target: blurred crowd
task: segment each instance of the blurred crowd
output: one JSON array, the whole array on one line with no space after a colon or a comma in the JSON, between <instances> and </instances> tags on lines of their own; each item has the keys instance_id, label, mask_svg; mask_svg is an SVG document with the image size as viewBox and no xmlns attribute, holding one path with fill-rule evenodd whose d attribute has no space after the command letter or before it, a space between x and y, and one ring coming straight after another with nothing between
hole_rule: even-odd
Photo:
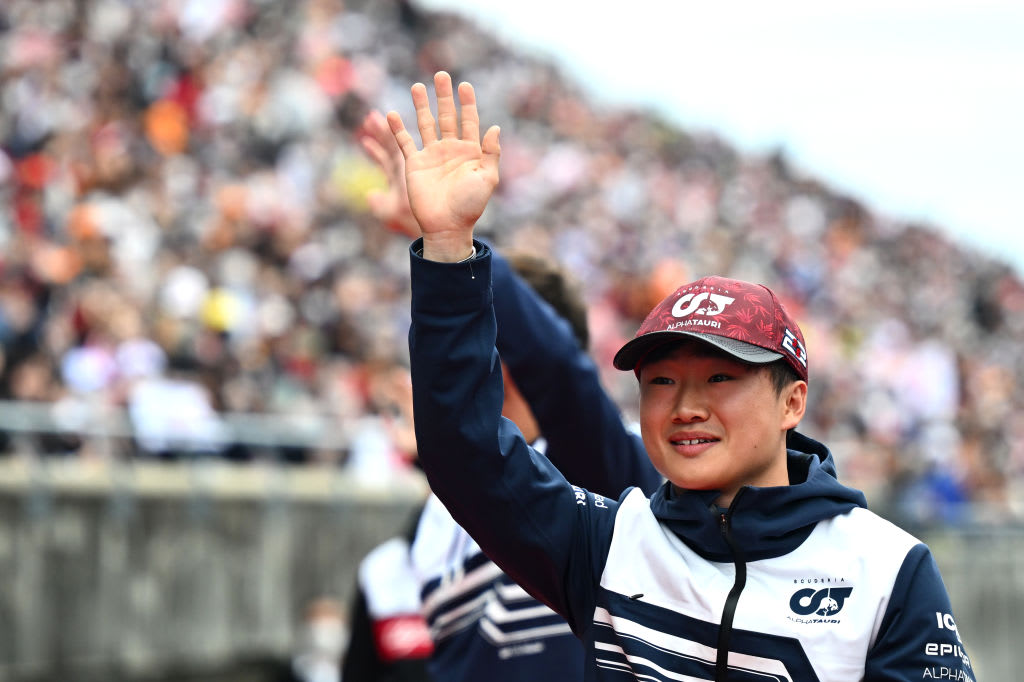
<instances>
[{"instance_id":1,"label":"blurred crowd","mask_svg":"<svg viewBox=\"0 0 1024 682\"><path fill-rule=\"evenodd\" d=\"M651 306L681 283L712 272L766 283L781 294L807 334L811 364L811 407L801 429L833 446L843 479L866 490L871 503L913 522L1001 521L1024 514L1024 283L1009 266L973 252L932 228L887 217L790 167L784 156L746 157L709 132L685 130L648 112L601 109L552 65L511 50L458 16L429 13L404 0L6 0L0 13L0 399L52 406L55 430L31 436L30 448L80 457L103 457L84 426L106 411L124 409L133 433L116 457L218 456L244 460L264 456L268 449L230 429L232 415L260 415L284 432L302 432L314 418L331 425L325 440L273 446L271 456L297 463L333 462L381 478L410 465L399 403L407 382L408 240L379 224L368 211L367 195L385 180L357 143L358 128L369 109L397 109L410 121L408 86L442 68L475 84L483 122L502 125L502 183L482 222L481 234L496 245L556 255L586 291L595 357L627 418L635 415L635 379L611 369L611 357ZM25 433L0 421L7 455L26 447Z\"/></svg>"}]
</instances>

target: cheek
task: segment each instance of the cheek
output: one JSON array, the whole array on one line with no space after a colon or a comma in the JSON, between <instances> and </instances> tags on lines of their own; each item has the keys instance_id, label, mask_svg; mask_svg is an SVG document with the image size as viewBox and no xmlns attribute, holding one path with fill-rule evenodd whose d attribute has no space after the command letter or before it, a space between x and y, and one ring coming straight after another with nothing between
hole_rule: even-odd
<instances>
[{"instance_id":1,"label":"cheek","mask_svg":"<svg viewBox=\"0 0 1024 682\"><path fill-rule=\"evenodd\" d=\"M642 437L644 447L651 465L664 477L669 478L669 474L665 466L667 459L665 455L660 448L657 440L652 438L647 434Z\"/></svg>"},{"instance_id":2,"label":"cheek","mask_svg":"<svg viewBox=\"0 0 1024 682\"><path fill-rule=\"evenodd\" d=\"M661 418L661 416L669 407L671 398L665 391L647 390L639 393L639 408L641 420L654 421Z\"/></svg>"},{"instance_id":3,"label":"cheek","mask_svg":"<svg viewBox=\"0 0 1024 682\"><path fill-rule=\"evenodd\" d=\"M639 405L639 420L642 434L644 435L645 445L648 437L652 437L659 432L662 421L662 412L659 406L655 401L641 399Z\"/></svg>"},{"instance_id":4,"label":"cheek","mask_svg":"<svg viewBox=\"0 0 1024 682\"><path fill-rule=\"evenodd\" d=\"M659 431L659 420L650 400L645 400L642 396L639 402L639 412L638 419L640 428L641 436L645 446L649 447Z\"/></svg>"},{"instance_id":5,"label":"cheek","mask_svg":"<svg viewBox=\"0 0 1024 682\"><path fill-rule=\"evenodd\" d=\"M657 452L655 440L653 436L653 431L645 426L646 425L641 421L641 439L645 449L649 455L653 458Z\"/></svg>"},{"instance_id":6,"label":"cheek","mask_svg":"<svg viewBox=\"0 0 1024 682\"><path fill-rule=\"evenodd\" d=\"M640 393L638 401L638 415L641 426L649 420L648 416L650 408L649 405L650 401L645 397L644 393Z\"/></svg>"}]
</instances>

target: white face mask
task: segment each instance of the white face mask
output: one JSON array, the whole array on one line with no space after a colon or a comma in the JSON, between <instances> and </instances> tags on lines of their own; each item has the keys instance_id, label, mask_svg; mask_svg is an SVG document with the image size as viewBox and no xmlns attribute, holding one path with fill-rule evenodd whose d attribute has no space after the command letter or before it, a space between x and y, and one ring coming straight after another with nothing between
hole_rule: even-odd
<instances>
[{"instance_id":1,"label":"white face mask","mask_svg":"<svg viewBox=\"0 0 1024 682\"><path fill-rule=\"evenodd\" d=\"M347 645L349 636L348 629L338 618L316 618L307 624L307 640L311 653L334 658L340 657Z\"/></svg>"}]
</instances>

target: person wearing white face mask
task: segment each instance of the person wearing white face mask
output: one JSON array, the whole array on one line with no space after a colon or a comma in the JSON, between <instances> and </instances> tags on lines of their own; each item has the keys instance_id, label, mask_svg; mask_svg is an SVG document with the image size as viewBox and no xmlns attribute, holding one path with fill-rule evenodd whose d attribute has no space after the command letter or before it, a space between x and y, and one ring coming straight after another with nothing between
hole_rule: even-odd
<instances>
[{"instance_id":1,"label":"person wearing white face mask","mask_svg":"<svg viewBox=\"0 0 1024 682\"><path fill-rule=\"evenodd\" d=\"M342 654L348 645L349 633L342 607L335 599L328 597L319 597L310 602L307 606L299 642L299 649L292 659L287 679L299 682L342 682L341 668Z\"/></svg>"}]
</instances>

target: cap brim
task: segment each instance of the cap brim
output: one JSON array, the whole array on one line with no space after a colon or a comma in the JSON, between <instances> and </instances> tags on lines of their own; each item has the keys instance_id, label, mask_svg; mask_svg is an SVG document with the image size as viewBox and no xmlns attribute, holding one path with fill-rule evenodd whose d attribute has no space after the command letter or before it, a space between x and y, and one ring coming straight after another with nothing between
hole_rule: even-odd
<instances>
[{"instance_id":1,"label":"cap brim","mask_svg":"<svg viewBox=\"0 0 1024 682\"><path fill-rule=\"evenodd\" d=\"M669 342L692 338L709 344L742 361L754 364L765 364L784 358L782 354L756 345L722 336L685 331L657 331L633 339L625 344L616 354L612 363L617 369L626 371L634 370L639 362L655 348Z\"/></svg>"}]
</instances>

